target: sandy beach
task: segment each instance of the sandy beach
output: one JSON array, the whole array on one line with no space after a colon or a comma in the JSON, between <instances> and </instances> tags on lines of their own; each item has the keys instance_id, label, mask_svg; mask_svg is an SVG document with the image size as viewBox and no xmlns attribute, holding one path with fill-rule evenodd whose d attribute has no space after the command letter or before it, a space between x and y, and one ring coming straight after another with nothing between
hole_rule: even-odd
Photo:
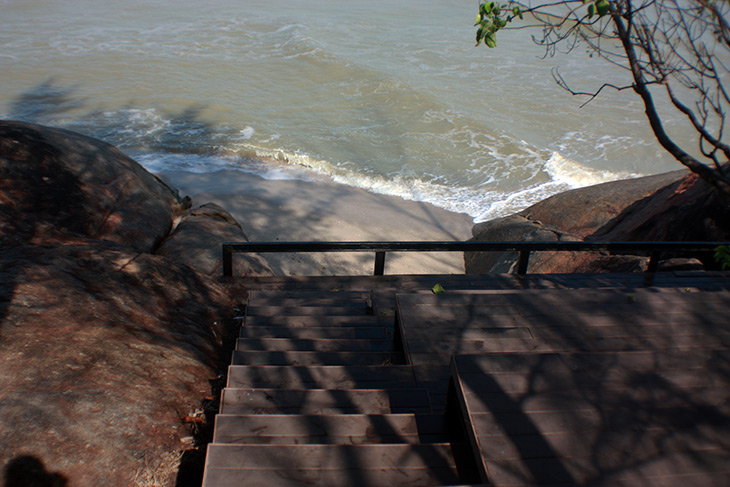
<instances>
[{"instance_id":1,"label":"sandy beach","mask_svg":"<svg viewBox=\"0 0 730 487\"><path fill-rule=\"evenodd\" d=\"M217 203L231 213L242 226L250 241L402 241L465 240L471 237L472 219L468 215L450 212L425 203L406 201L396 197L375 194L356 188L335 183L324 178L310 181L294 180L268 180L253 174L235 171L221 171L214 173L166 172L158 175L184 195L190 195L195 206L209 202ZM281 255L268 254L262 255L278 275L372 275L374 255L370 253L321 253L317 254ZM428 274L435 273L462 274L464 270L462 253L389 253L386 259L385 274Z\"/></svg>"}]
</instances>

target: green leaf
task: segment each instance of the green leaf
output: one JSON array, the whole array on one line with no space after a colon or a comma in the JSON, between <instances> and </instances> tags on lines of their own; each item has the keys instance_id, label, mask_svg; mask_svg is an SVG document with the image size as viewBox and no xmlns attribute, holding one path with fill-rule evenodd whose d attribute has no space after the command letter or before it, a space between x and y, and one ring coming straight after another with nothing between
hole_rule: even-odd
<instances>
[{"instance_id":1,"label":"green leaf","mask_svg":"<svg viewBox=\"0 0 730 487\"><path fill-rule=\"evenodd\" d=\"M595 13L595 6L592 2L590 5L589 3L587 10L589 20Z\"/></svg>"},{"instance_id":2,"label":"green leaf","mask_svg":"<svg viewBox=\"0 0 730 487\"><path fill-rule=\"evenodd\" d=\"M478 46L482 40L486 32L486 31L483 25L477 30L476 35L476 45Z\"/></svg>"},{"instance_id":3,"label":"green leaf","mask_svg":"<svg viewBox=\"0 0 730 487\"><path fill-rule=\"evenodd\" d=\"M445 291L441 284L438 283L433 286L432 291L435 294L443 294L446 292Z\"/></svg>"},{"instance_id":4,"label":"green leaf","mask_svg":"<svg viewBox=\"0 0 730 487\"><path fill-rule=\"evenodd\" d=\"M599 16L603 16L607 14L608 13L610 8L608 0L597 0L595 4L596 10Z\"/></svg>"},{"instance_id":5,"label":"green leaf","mask_svg":"<svg viewBox=\"0 0 730 487\"><path fill-rule=\"evenodd\" d=\"M485 44L490 48L495 48L497 44L495 36L493 32L490 32L485 35L484 40Z\"/></svg>"},{"instance_id":6,"label":"green leaf","mask_svg":"<svg viewBox=\"0 0 730 487\"><path fill-rule=\"evenodd\" d=\"M716 262L720 265L723 270L730 268L730 246L724 245L726 246L718 246L715 251L714 257Z\"/></svg>"}]
</instances>

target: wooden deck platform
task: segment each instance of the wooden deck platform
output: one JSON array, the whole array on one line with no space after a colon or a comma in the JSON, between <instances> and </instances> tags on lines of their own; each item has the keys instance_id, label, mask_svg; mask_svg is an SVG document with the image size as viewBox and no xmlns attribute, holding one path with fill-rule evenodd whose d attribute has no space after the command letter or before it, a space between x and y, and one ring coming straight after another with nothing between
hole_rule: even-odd
<instances>
[{"instance_id":1,"label":"wooden deck platform","mask_svg":"<svg viewBox=\"0 0 730 487\"><path fill-rule=\"evenodd\" d=\"M245 485L338 486L361 485L603 485L730 485L730 273L676 273L655 275L650 283L644 275L405 276L241 279L234 283L251 296L208 458L204 486ZM438 282L447 292L436 296L430 290Z\"/></svg>"}]
</instances>

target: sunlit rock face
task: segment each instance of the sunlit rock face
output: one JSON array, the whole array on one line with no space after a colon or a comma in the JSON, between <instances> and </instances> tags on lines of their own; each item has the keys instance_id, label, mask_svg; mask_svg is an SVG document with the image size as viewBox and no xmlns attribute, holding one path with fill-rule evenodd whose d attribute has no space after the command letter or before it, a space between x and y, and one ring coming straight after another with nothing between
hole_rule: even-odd
<instances>
[{"instance_id":1,"label":"sunlit rock face","mask_svg":"<svg viewBox=\"0 0 730 487\"><path fill-rule=\"evenodd\" d=\"M726 241L730 239L730 206L726 197L694 175L683 170L648 177L612 182L561 193L536 204L515 215L478 224L473 229L474 240L485 241L513 240L518 241L577 241L588 240L615 241ZM535 252L530 258L529 273L612 272L633 272L646 270L648 257L635 255L608 255L600 253L572 252ZM494 252L490 253L465 253L465 268L468 273L514 272L519 255L515 252ZM710 255L702 256L702 261L670 260L664 263L664 269L713 267L715 263Z\"/></svg>"}]
</instances>

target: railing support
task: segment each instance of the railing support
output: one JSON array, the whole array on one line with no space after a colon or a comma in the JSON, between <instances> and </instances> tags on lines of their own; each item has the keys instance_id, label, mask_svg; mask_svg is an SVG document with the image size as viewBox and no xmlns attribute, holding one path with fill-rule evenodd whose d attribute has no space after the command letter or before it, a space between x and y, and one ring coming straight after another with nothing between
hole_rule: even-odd
<instances>
[{"instance_id":1,"label":"railing support","mask_svg":"<svg viewBox=\"0 0 730 487\"><path fill-rule=\"evenodd\" d=\"M374 275L380 276L384 275L385 261L386 253L385 251L377 251L375 254Z\"/></svg>"},{"instance_id":2,"label":"railing support","mask_svg":"<svg viewBox=\"0 0 730 487\"><path fill-rule=\"evenodd\" d=\"M524 249L520 251L517 270L517 274L522 275L526 274L528 268L530 253L530 249Z\"/></svg>"},{"instance_id":3,"label":"railing support","mask_svg":"<svg viewBox=\"0 0 730 487\"><path fill-rule=\"evenodd\" d=\"M650 273L654 273L657 271L661 255L661 252L655 251L650 253L650 258L646 272Z\"/></svg>"},{"instance_id":4,"label":"railing support","mask_svg":"<svg viewBox=\"0 0 730 487\"><path fill-rule=\"evenodd\" d=\"M232 277L233 273L233 246L224 244L222 249L223 255L222 254L223 262L223 273L224 277Z\"/></svg>"}]
</instances>

